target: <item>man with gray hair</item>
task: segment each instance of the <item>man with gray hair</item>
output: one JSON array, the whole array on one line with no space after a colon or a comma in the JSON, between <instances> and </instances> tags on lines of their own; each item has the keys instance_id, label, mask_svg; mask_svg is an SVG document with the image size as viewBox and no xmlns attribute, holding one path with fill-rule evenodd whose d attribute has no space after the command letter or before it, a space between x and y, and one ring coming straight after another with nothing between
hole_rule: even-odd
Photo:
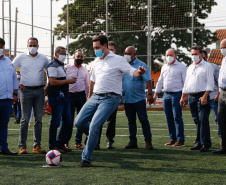
<instances>
[{"instance_id":1,"label":"man with gray hair","mask_svg":"<svg viewBox=\"0 0 226 185\"><path fill-rule=\"evenodd\" d=\"M18 66L20 68L21 78L19 88L21 91L21 99L20 97L21 104L22 116L20 128L19 147L20 149L19 154L26 154L27 152L26 148L27 144L26 145L28 130L28 125L31 113L33 107L35 120L34 127L34 138L33 153L46 153L46 151L41 148L42 122L43 109L44 105L44 89L43 70L47 68L49 62L46 56L42 54L38 53L39 44L37 38L32 37L27 40L27 47L29 52L20 55L14 59L13 63L15 70Z\"/></svg>"}]
</instances>

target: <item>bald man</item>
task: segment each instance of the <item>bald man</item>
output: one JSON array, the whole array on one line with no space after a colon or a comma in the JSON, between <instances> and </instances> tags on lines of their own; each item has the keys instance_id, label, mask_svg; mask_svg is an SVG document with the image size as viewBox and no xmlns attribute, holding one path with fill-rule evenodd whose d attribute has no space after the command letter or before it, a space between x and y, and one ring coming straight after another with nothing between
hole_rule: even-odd
<instances>
[{"instance_id":1,"label":"bald man","mask_svg":"<svg viewBox=\"0 0 226 185\"><path fill-rule=\"evenodd\" d=\"M69 64L65 67L67 75L70 78L74 77L77 78L77 82L73 84L69 84L69 90L70 108L71 116L72 120L69 128L68 135L67 144L66 142L65 147L69 148L69 145L68 145L72 135L74 117L75 115L75 108L77 112L77 115L85 103L88 95L89 89L89 82L90 82L89 78L90 76L86 67L82 65L84 61L84 54L80 51L75 51L73 59L74 59L74 63L73 64ZM76 129L75 140L75 149L82 149L84 148L81 143L82 141L82 136L83 132L78 129Z\"/></svg>"},{"instance_id":2,"label":"bald man","mask_svg":"<svg viewBox=\"0 0 226 185\"><path fill-rule=\"evenodd\" d=\"M220 95L218 101L218 123L220 130L222 141L222 148L219 150L212 152L215 154L226 154L226 118L225 114L226 110L226 71L226 39L225 39L220 42L221 51L222 55L224 56L220 70L219 77L219 85Z\"/></svg>"},{"instance_id":3,"label":"bald man","mask_svg":"<svg viewBox=\"0 0 226 185\"><path fill-rule=\"evenodd\" d=\"M170 141L164 145L167 146L180 147L185 146L184 143L185 140L184 135L184 125L182 117L182 108L180 105L180 100L182 93L182 91L184 84L187 69L184 64L181 63L177 61L176 57L177 57L176 51L172 48L171 48L166 51L166 58L167 64L164 64L161 70L161 73L156 86L156 90L154 96L154 100L156 101L158 94L162 91L162 87L164 90L163 103L165 115L166 120L170 137Z\"/></svg>"},{"instance_id":4,"label":"bald man","mask_svg":"<svg viewBox=\"0 0 226 185\"><path fill-rule=\"evenodd\" d=\"M143 62L139 60L136 56L136 49L132 46L130 46L125 49L124 56L129 64L133 67L137 69L140 67L138 66L142 66L147 70L142 77L135 78L126 74L124 74L123 79L123 91L122 93L124 106L126 115L128 119L129 135L130 140L128 144L123 148L127 149L138 148L136 135L137 131L136 120L136 114L137 114L140 121L141 122L146 145L145 148L149 150L153 150L152 141L152 137L150 129L150 125L148 119L146 107L146 95L145 90L147 85L148 91L148 96L147 101L148 99L149 104L152 104L154 100L153 101L152 88L152 83L150 74L148 66Z\"/></svg>"}]
</instances>

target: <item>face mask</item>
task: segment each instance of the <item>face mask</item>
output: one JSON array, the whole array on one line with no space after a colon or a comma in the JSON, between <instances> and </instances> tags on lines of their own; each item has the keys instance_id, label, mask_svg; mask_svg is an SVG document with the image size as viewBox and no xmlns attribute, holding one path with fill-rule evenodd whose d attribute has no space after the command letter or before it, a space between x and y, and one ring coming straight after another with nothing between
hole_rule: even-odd
<instances>
[{"instance_id":1,"label":"face mask","mask_svg":"<svg viewBox=\"0 0 226 185\"><path fill-rule=\"evenodd\" d=\"M104 56L104 52L103 54L102 49L97 49L99 50L94 50L96 57L102 58Z\"/></svg>"},{"instance_id":2,"label":"face mask","mask_svg":"<svg viewBox=\"0 0 226 185\"><path fill-rule=\"evenodd\" d=\"M129 55L124 55L124 56L128 63L131 62L131 56Z\"/></svg>"},{"instance_id":3,"label":"face mask","mask_svg":"<svg viewBox=\"0 0 226 185\"><path fill-rule=\"evenodd\" d=\"M200 61L199 56L200 55L193 55L192 57L192 61L196 63L198 63Z\"/></svg>"},{"instance_id":4,"label":"face mask","mask_svg":"<svg viewBox=\"0 0 226 185\"><path fill-rule=\"evenodd\" d=\"M4 49L0 49L0 57L4 55Z\"/></svg>"},{"instance_id":5,"label":"face mask","mask_svg":"<svg viewBox=\"0 0 226 185\"><path fill-rule=\"evenodd\" d=\"M221 50L222 55L226 56L226 48L222 49Z\"/></svg>"},{"instance_id":6,"label":"face mask","mask_svg":"<svg viewBox=\"0 0 226 185\"><path fill-rule=\"evenodd\" d=\"M36 47L28 47L29 53L33 55L37 53L38 48Z\"/></svg>"},{"instance_id":7,"label":"face mask","mask_svg":"<svg viewBox=\"0 0 226 185\"><path fill-rule=\"evenodd\" d=\"M64 63L65 59L66 59L66 55L59 55L58 61L59 61L63 63Z\"/></svg>"},{"instance_id":8,"label":"face mask","mask_svg":"<svg viewBox=\"0 0 226 185\"><path fill-rule=\"evenodd\" d=\"M78 65L81 65L82 64L84 60L80 59L75 59L75 63Z\"/></svg>"},{"instance_id":9,"label":"face mask","mask_svg":"<svg viewBox=\"0 0 226 185\"><path fill-rule=\"evenodd\" d=\"M170 56L168 56L167 58L166 56L166 61L171 64L174 60L174 57Z\"/></svg>"},{"instance_id":10,"label":"face mask","mask_svg":"<svg viewBox=\"0 0 226 185\"><path fill-rule=\"evenodd\" d=\"M17 75L17 79L20 79L20 75Z\"/></svg>"}]
</instances>

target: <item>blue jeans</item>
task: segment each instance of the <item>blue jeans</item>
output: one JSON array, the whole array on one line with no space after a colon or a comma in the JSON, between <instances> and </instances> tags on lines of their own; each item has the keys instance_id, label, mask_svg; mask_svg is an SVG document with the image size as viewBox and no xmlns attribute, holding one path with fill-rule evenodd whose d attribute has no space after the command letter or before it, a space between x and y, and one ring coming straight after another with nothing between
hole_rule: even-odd
<instances>
[{"instance_id":1,"label":"blue jeans","mask_svg":"<svg viewBox=\"0 0 226 185\"><path fill-rule=\"evenodd\" d=\"M199 98L203 96L204 92L201 96L200 94L197 96L190 96L189 94L189 99L188 99L190 111L191 111L192 117L196 125L197 137L199 136L199 138L197 138L197 142L196 144L197 146L206 145L209 147L211 147L210 128L209 124L209 120L210 108L208 104L204 105L201 105L201 101L199 101Z\"/></svg>"},{"instance_id":2,"label":"blue jeans","mask_svg":"<svg viewBox=\"0 0 226 185\"><path fill-rule=\"evenodd\" d=\"M213 98L212 100L209 100L208 104L209 104L212 114L217 126L218 130L218 136L221 138L220 128L218 124L218 117L217 119L218 111L218 102L215 102Z\"/></svg>"},{"instance_id":3,"label":"blue jeans","mask_svg":"<svg viewBox=\"0 0 226 185\"><path fill-rule=\"evenodd\" d=\"M131 142L137 142L137 138L136 136L137 132L136 117L136 113L142 126L143 134L145 138L145 141L151 141L152 139L152 135L150 129L150 125L148 119L145 100L141 100L141 101L134 103L124 103L125 112L128 120L129 133L129 137Z\"/></svg>"},{"instance_id":4,"label":"blue jeans","mask_svg":"<svg viewBox=\"0 0 226 185\"><path fill-rule=\"evenodd\" d=\"M12 100L10 99L0 99L0 150L4 150L8 149L7 137L8 131L8 123L10 119L10 115L12 111Z\"/></svg>"},{"instance_id":5,"label":"blue jeans","mask_svg":"<svg viewBox=\"0 0 226 185\"><path fill-rule=\"evenodd\" d=\"M99 138L99 132L100 128L117 107L120 100L120 97L116 95L106 96L100 96L96 94L93 94L90 99L86 102L75 119L74 124L76 127L87 135L88 135L88 139L85 147L82 153L82 159L90 162L92 159L92 155L93 151L95 148Z\"/></svg>"},{"instance_id":6,"label":"blue jeans","mask_svg":"<svg viewBox=\"0 0 226 185\"><path fill-rule=\"evenodd\" d=\"M182 108L179 103L181 98L182 92L179 92L171 94L167 93L164 93L163 99L163 103L165 115L167 123L170 139L174 141L174 142L179 141L185 142L183 141L185 140L184 133L184 125L182 117ZM175 126L176 124L176 128Z\"/></svg>"},{"instance_id":7,"label":"blue jeans","mask_svg":"<svg viewBox=\"0 0 226 185\"><path fill-rule=\"evenodd\" d=\"M70 106L70 102L68 97L63 98L53 97L48 97L49 104L51 107L51 116L49 132L49 147L50 149L54 149L56 147L63 146L67 141L67 133L69 125L70 127L71 119ZM61 122L61 128L60 126L59 133L57 138L56 140L57 133L57 129L60 125Z\"/></svg>"},{"instance_id":8,"label":"blue jeans","mask_svg":"<svg viewBox=\"0 0 226 185\"><path fill-rule=\"evenodd\" d=\"M72 134L74 118L75 114L75 109L77 109L77 116L79 112L85 103L86 101L86 95L85 91L83 91L78 94L74 93L69 93L70 105L71 119L71 121L72 119L71 124L69 128L68 135L68 139L67 139L69 143ZM75 144L81 144L82 140L82 134L84 133L77 128L76 130L75 139Z\"/></svg>"},{"instance_id":9,"label":"blue jeans","mask_svg":"<svg viewBox=\"0 0 226 185\"><path fill-rule=\"evenodd\" d=\"M15 114L15 118L16 120L20 120L21 118L21 106L19 98L17 101L13 106Z\"/></svg>"}]
</instances>

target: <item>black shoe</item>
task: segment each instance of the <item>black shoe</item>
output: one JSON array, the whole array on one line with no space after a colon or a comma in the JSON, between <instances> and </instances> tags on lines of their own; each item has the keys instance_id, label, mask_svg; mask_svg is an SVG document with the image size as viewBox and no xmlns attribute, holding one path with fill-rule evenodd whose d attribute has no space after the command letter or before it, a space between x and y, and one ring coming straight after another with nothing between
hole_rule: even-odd
<instances>
[{"instance_id":1,"label":"black shoe","mask_svg":"<svg viewBox=\"0 0 226 185\"><path fill-rule=\"evenodd\" d=\"M131 140L128 144L128 145L125 146L124 149L133 149L138 148L137 142L131 142Z\"/></svg>"},{"instance_id":2,"label":"black shoe","mask_svg":"<svg viewBox=\"0 0 226 185\"><path fill-rule=\"evenodd\" d=\"M94 150L100 150L100 146L101 145L97 144Z\"/></svg>"},{"instance_id":3,"label":"black shoe","mask_svg":"<svg viewBox=\"0 0 226 185\"><path fill-rule=\"evenodd\" d=\"M17 120L13 123L16 124L20 124L20 119L15 119Z\"/></svg>"},{"instance_id":4,"label":"black shoe","mask_svg":"<svg viewBox=\"0 0 226 185\"><path fill-rule=\"evenodd\" d=\"M1 154L6 155L17 155L19 153L15 152L14 152L8 149L4 150L1 150Z\"/></svg>"},{"instance_id":5,"label":"black shoe","mask_svg":"<svg viewBox=\"0 0 226 185\"><path fill-rule=\"evenodd\" d=\"M79 167L92 167L91 162L85 161L87 160L82 160L80 164L79 163Z\"/></svg>"},{"instance_id":6,"label":"black shoe","mask_svg":"<svg viewBox=\"0 0 226 185\"><path fill-rule=\"evenodd\" d=\"M114 149L113 144L113 142L107 141L107 147L105 148L110 149Z\"/></svg>"},{"instance_id":7,"label":"black shoe","mask_svg":"<svg viewBox=\"0 0 226 185\"><path fill-rule=\"evenodd\" d=\"M208 152L210 147L206 145L203 145L201 149L200 148L200 152Z\"/></svg>"},{"instance_id":8,"label":"black shoe","mask_svg":"<svg viewBox=\"0 0 226 185\"><path fill-rule=\"evenodd\" d=\"M200 150L201 148L201 146L199 145L195 145L194 147L190 147L190 150Z\"/></svg>"},{"instance_id":9,"label":"black shoe","mask_svg":"<svg viewBox=\"0 0 226 185\"><path fill-rule=\"evenodd\" d=\"M221 150L213 151L213 154L226 154L226 149L224 148L219 149Z\"/></svg>"}]
</instances>

